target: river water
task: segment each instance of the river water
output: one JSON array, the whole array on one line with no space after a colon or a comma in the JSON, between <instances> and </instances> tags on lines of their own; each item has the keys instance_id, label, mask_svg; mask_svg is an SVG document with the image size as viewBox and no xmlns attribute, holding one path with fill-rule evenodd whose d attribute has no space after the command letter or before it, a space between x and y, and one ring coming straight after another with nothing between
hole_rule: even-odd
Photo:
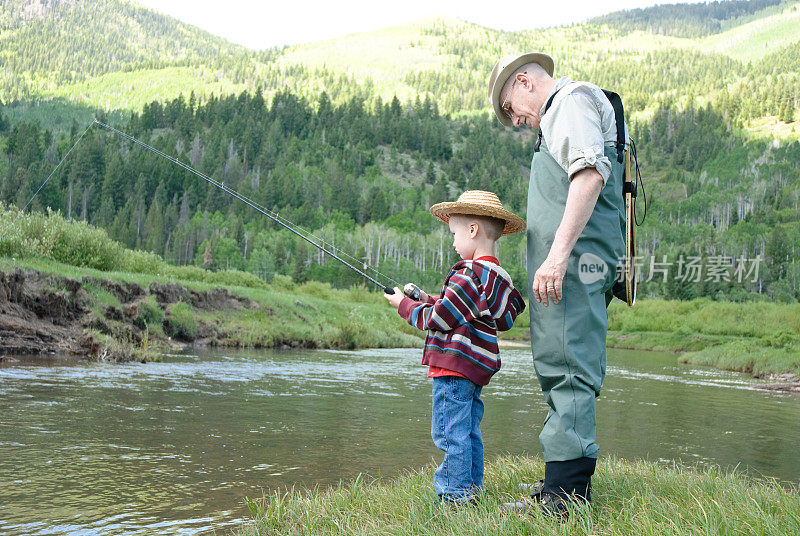
<instances>
[{"instance_id":1,"label":"river water","mask_svg":"<svg viewBox=\"0 0 800 536\"><path fill-rule=\"evenodd\" d=\"M211 351L196 355L165 356L165 362L137 365L19 363L0 367L0 535L175 534L228 533L248 517L243 499L290 486L327 486L363 473L390 477L440 458L429 437L430 384L420 363L419 349L372 350L355 351ZM755 474L795 482L800 481L800 396L754 389L755 382L744 375L676 364L674 354L610 350L607 379L598 406L599 442L602 454L733 467ZM503 369L484 391L486 413L482 427L488 459L501 454L540 453L537 436L546 411L533 371L528 349L503 349Z\"/></svg>"}]
</instances>

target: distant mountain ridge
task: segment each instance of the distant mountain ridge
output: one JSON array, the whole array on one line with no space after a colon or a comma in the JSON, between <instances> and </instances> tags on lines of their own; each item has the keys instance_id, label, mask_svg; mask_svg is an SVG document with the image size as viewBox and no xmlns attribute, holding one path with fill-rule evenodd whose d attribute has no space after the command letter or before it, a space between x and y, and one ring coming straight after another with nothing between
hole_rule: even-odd
<instances>
[{"instance_id":1,"label":"distant mountain ridge","mask_svg":"<svg viewBox=\"0 0 800 536\"><path fill-rule=\"evenodd\" d=\"M103 109L139 110L144 104L194 92L200 98L261 88L269 95L286 88L313 101L324 90L337 103L357 93L367 100L378 96L385 102L396 96L404 103L427 96L436 100L442 110L451 113L488 111L484 88L487 74L498 56L528 50L532 43L555 56L558 74L597 80L611 85L643 103L654 95L714 95L749 77L747 62L753 62L753 73L766 70L758 62L771 53L791 59L799 51L800 3L774 0L731 1L678 6L693 20L701 20L709 10L717 21L741 20L743 13L756 19L694 39L661 34L647 25L670 17L676 6L658 6L635 12L616 12L584 24L534 31L504 32L453 19L427 19L406 25L309 44L257 52L246 49L191 26L124 0L9 0L0 4L0 100L57 99ZM665 76L665 61L670 62L679 76ZM640 81L632 85L632 75Z\"/></svg>"},{"instance_id":2,"label":"distant mountain ridge","mask_svg":"<svg viewBox=\"0 0 800 536\"><path fill-rule=\"evenodd\" d=\"M248 63L254 55L251 51L190 25L124 0L5 0L0 7L0 63L3 67L0 77L0 90L5 100L35 96L45 91L114 73L157 68L204 66L218 71L235 80L238 76L233 64L237 62Z\"/></svg>"},{"instance_id":3,"label":"distant mountain ridge","mask_svg":"<svg viewBox=\"0 0 800 536\"><path fill-rule=\"evenodd\" d=\"M724 25L726 21L739 20L785 2L785 0L725 0L695 4L662 4L645 8L618 11L590 19L589 23L610 25L625 31L633 31L637 30L679 37L700 37L719 32L725 29Z\"/></svg>"}]
</instances>

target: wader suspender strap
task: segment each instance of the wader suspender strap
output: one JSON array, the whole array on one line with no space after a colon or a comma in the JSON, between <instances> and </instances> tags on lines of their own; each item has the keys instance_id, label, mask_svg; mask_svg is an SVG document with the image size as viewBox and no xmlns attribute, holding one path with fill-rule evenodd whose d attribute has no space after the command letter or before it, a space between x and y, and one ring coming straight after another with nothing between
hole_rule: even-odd
<instances>
[{"instance_id":1,"label":"wader suspender strap","mask_svg":"<svg viewBox=\"0 0 800 536\"><path fill-rule=\"evenodd\" d=\"M550 97L546 103L542 117L548 111L551 106L554 99L558 92L559 91L555 91ZM538 137L536 143L534 147L534 152L539 152L542 138L543 134L541 128L538 131ZM540 121L541 123L541 118Z\"/></svg>"}]
</instances>

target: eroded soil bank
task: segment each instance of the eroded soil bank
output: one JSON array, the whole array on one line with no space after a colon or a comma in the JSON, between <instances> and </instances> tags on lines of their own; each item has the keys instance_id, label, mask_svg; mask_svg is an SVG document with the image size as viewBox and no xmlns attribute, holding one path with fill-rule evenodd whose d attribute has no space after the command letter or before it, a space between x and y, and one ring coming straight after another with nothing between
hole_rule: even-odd
<instances>
[{"instance_id":1,"label":"eroded soil bank","mask_svg":"<svg viewBox=\"0 0 800 536\"><path fill-rule=\"evenodd\" d=\"M154 344L178 346L188 343L205 344L220 336L213 323L197 321L194 330L183 330L172 313L174 304L184 303L197 311L236 311L245 308L257 310L262 306L249 298L237 295L223 288L204 291L189 289L177 284L152 282L147 289L134 282L121 283L107 279L84 276L79 280L32 270L14 270L0 273L0 354L31 355L53 354L82 356L94 359L119 361L146 360L148 347ZM162 337L148 329L148 324L159 321Z\"/></svg>"}]
</instances>

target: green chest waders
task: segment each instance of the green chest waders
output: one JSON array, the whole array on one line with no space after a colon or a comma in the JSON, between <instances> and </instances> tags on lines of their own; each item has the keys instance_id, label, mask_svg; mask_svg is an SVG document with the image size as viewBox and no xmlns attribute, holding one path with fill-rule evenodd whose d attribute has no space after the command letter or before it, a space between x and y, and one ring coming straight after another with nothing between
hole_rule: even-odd
<instances>
[{"instance_id":1,"label":"green chest waders","mask_svg":"<svg viewBox=\"0 0 800 536\"><path fill-rule=\"evenodd\" d=\"M547 307L535 301L531 290L534 274L547 257L564 213L570 181L567 174L549 152L544 139L532 159L527 206L527 267L531 322L531 342L535 369L549 409L540 437L545 462L554 462L597 457L595 398L599 395L606 368L607 302L606 295L615 280L617 266L624 253L624 231L625 219L622 196L623 163L618 162L616 148L606 146L605 153L612 165L612 172L601 191L595 207L570 256L563 284L563 298L556 304L551 303Z\"/></svg>"}]
</instances>

